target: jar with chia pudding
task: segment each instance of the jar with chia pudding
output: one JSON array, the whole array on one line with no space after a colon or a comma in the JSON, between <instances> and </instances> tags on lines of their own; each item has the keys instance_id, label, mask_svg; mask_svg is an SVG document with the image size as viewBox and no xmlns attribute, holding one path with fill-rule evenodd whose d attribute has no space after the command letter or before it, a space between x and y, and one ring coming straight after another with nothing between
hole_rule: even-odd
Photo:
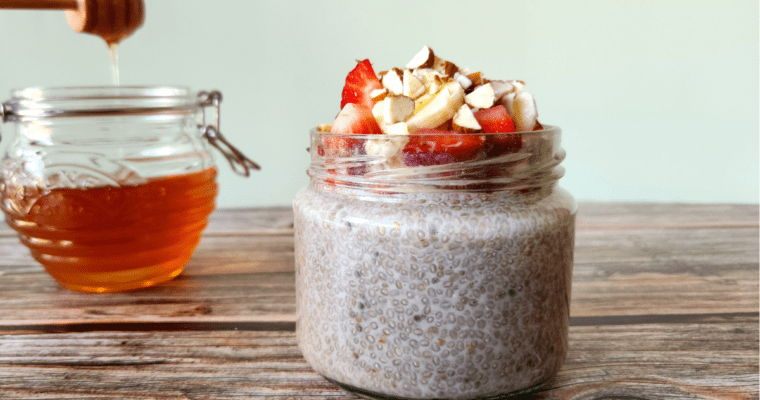
<instances>
[{"instance_id":1,"label":"jar with chia pudding","mask_svg":"<svg viewBox=\"0 0 760 400\"><path fill-rule=\"evenodd\" d=\"M311 130L310 185L299 192L294 200L297 313L297 340L304 357L316 371L343 388L368 397L418 399L496 397L535 389L557 374L566 356L576 208L574 198L557 184L565 170L559 165L564 158L559 127L540 125L530 132L448 134L432 131L402 135L356 135ZM339 147L364 151L332 151Z\"/></svg>"}]
</instances>

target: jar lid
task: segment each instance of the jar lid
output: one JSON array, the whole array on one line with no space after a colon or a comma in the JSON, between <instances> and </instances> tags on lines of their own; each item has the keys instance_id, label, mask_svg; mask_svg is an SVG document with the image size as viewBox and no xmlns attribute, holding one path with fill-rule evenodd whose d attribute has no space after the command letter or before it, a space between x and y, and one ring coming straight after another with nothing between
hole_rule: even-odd
<instances>
[{"instance_id":1,"label":"jar lid","mask_svg":"<svg viewBox=\"0 0 760 400\"><path fill-rule=\"evenodd\" d=\"M12 98L0 105L0 115L3 121L11 122L58 117L77 117L115 115L182 114L189 114L197 111L198 103L194 94L189 88L175 87L131 87L113 86L111 87L73 87L51 88L29 88L12 91Z\"/></svg>"},{"instance_id":2,"label":"jar lid","mask_svg":"<svg viewBox=\"0 0 760 400\"><path fill-rule=\"evenodd\" d=\"M0 122L19 122L62 117L92 117L118 115L181 115L196 114L200 117L198 129L211 145L221 151L236 173L248 177L251 169L257 170L261 168L229 142L219 131L219 119L222 96L219 91L193 93L189 88L158 86L153 87L147 86L138 87L111 86L101 87L30 88L12 91L12 98L0 105ZM212 124L206 125L206 115L204 110L208 107L214 107L214 115Z\"/></svg>"}]
</instances>

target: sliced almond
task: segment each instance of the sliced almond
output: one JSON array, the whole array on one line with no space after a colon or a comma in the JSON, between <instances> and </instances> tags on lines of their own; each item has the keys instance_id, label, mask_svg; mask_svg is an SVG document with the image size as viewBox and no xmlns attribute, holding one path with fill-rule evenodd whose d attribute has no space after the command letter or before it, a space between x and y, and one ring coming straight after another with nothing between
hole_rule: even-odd
<instances>
[{"instance_id":1,"label":"sliced almond","mask_svg":"<svg viewBox=\"0 0 760 400\"><path fill-rule=\"evenodd\" d=\"M408 69L405 69L403 73L403 87L402 94L413 99L416 99L427 92L427 89L424 83Z\"/></svg>"},{"instance_id":2,"label":"sliced almond","mask_svg":"<svg viewBox=\"0 0 760 400\"><path fill-rule=\"evenodd\" d=\"M472 82L467 76L462 74L458 72L456 72L453 77L456 81L460 83L465 90L466 90L472 86Z\"/></svg>"},{"instance_id":3,"label":"sliced almond","mask_svg":"<svg viewBox=\"0 0 760 400\"><path fill-rule=\"evenodd\" d=\"M483 84L483 80L482 73L480 72L476 72L468 74L467 73L467 78L471 80L474 86L479 86Z\"/></svg>"},{"instance_id":4,"label":"sliced almond","mask_svg":"<svg viewBox=\"0 0 760 400\"><path fill-rule=\"evenodd\" d=\"M459 69L455 64L449 61L442 59L438 57L435 57L434 66L433 64L433 69L446 76L451 77L456 73Z\"/></svg>"},{"instance_id":5,"label":"sliced almond","mask_svg":"<svg viewBox=\"0 0 760 400\"><path fill-rule=\"evenodd\" d=\"M387 130L387 126L400 122L406 121L414 112L415 108L415 101L406 96L388 96L384 101L383 117Z\"/></svg>"},{"instance_id":6,"label":"sliced almond","mask_svg":"<svg viewBox=\"0 0 760 400\"><path fill-rule=\"evenodd\" d=\"M387 96L388 92L387 88L383 88L379 89L376 89L370 92L370 96L373 101L377 102L382 100Z\"/></svg>"},{"instance_id":7,"label":"sliced almond","mask_svg":"<svg viewBox=\"0 0 760 400\"><path fill-rule=\"evenodd\" d=\"M515 87L511 84L505 81L499 80L493 80L488 83L494 88L494 96L497 100L501 98L504 94L509 93L515 91Z\"/></svg>"},{"instance_id":8,"label":"sliced almond","mask_svg":"<svg viewBox=\"0 0 760 400\"><path fill-rule=\"evenodd\" d=\"M477 87L470 93L465 96L465 102L469 105L474 108L479 108L483 109L492 107L496 99L493 88L490 83L488 84L484 84Z\"/></svg>"},{"instance_id":9,"label":"sliced almond","mask_svg":"<svg viewBox=\"0 0 760 400\"><path fill-rule=\"evenodd\" d=\"M382 82L383 87L387 88L390 94L395 95L401 95L403 91L402 72L397 68L392 68L388 73L384 75L381 82Z\"/></svg>"},{"instance_id":10,"label":"sliced almond","mask_svg":"<svg viewBox=\"0 0 760 400\"><path fill-rule=\"evenodd\" d=\"M453 129L462 133L470 133L480 131L481 127L478 122L470 108L467 104L463 104L457 111L453 117L452 122L452 127Z\"/></svg>"},{"instance_id":11,"label":"sliced almond","mask_svg":"<svg viewBox=\"0 0 760 400\"><path fill-rule=\"evenodd\" d=\"M513 120L517 131L532 131L536 124L538 115L535 101L532 95L527 92L520 92L515 95L513 104L514 116Z\"/></svg>"},{"instance_id":12,"label":"sliced almond","mask_svg":"<svg viewBox=\"0 0 760 400\"><path fill-rule=\"evenodd\" d=\"M420 68L412 71L413 75L420 79L421 82L427 87L429 87L431 82L437 79L439 82L441 79L441 74L433 69L431 68Z\"/></svg>"},{"instance_id":13,"label":"sliced almond","mask_svg":"<svg viewBox=\"0 0 760 400\"><path fill-rule=\"evenodd\" d=\"M434 52L428 46L424 46L421 51L416 54L409 62L406 67L410 69L423 68L429 68L434 65L435 57Z\"/></svg>"},{"instance_id":14,"label":"sliced almond","mask_svg":"<svg viewBox=\"0 0 760 400\"><path fill-rule=\"evenodd\" d=\"M415 131L420 128L434 128L442 124L453 117L456 112L463 103L464 99L464 90L458 82L449 82L423 107L419 109L406 121L411 131Z\"/></svg>"}]
</instances>

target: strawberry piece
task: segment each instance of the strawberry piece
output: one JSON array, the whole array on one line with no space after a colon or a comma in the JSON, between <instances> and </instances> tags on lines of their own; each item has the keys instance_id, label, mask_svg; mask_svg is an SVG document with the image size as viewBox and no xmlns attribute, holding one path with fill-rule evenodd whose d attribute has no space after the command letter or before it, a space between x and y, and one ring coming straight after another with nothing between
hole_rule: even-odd
<instances>
[{"instance_id":1,"label":"strawberry piece","mask_svg":"<svg viewBox=\"0 0 760 400\"><path fill-rule=\"evenodd\" d=\"M330 132L341 134L381 134L382 132L370 110L360 105L347 103L333 121ZM357 152L360 153L363 151L363 140L351 138L335 137L328 134L323 136L323 145L325 153L331 156L337 156L344 157L349 156Z\"/></svg>"},{"instance_id":2,"label":"strawberry piece","mask_svg":"<svg viewBox=\"0 0 760 400\"><path fill-rule=\"evenodd\" d=\"M481 126L481 132L486 133L500 133L497 135L487 135L486 143L487 153L488 157L493 157L509 153L514 153L520 150L522 146L522 138L520 134L506 134L510 132L515 132L515 126L512 120L509 116L505 107L501 105L498 105L493 107L475 112L474 115L476 119Z\"/></svg>"},{"instance_id":3,"label":"strawberry piece","mask_svg":"<svg viewBox=\"0 0 760 400\"><path fill-rule=\"evenodd\" d=\"M481 127L481 133L504 133L515 132L515 126L505 107L501 105L498 105L493 107L475 112L474 115Z\"/></svg>"},{"instance_id":4,"label":"strawberry piece","mask_svg":"<svg viewBox=\"0 0 760 400\"><path fill-rule=\"evenodd\" d=\"M342 93L341 110L347 104L352 103L362 105L371 110L375 104L370 95L373 90L383 88L369 60L366 59L359 62L355 68L347 75Z\"/></svg>"},{"instance_id":5,"label":"strawberry piece","mask_svg":"<svg viewBox=\"0 0 760 400\"><path fill-rule=\"evenodd\" d=\"M481 155L483 150L484 136L475 134L463 134L453 131L443 131L432 129L421 129L412 136L404 148L402 158L405 165L410 166L421 166L440 165L471 160Z\"/></svg>"}]
</instances>

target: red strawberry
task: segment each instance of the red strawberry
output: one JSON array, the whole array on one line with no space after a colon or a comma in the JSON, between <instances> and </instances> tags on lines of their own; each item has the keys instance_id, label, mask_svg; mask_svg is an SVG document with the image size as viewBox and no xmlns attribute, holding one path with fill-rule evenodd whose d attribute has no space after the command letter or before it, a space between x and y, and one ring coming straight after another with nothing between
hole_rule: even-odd
<instances>
[{"instance_id":1,"label":"red strawberry","mask_svg":"<svg viewBox=\"0 0 760 400\"><path fill-rule=\"evenodd\" d=\"M498 105L493 107L475 112L474 115L481 127L481 133L502 133L515 132L515 126L505 107L501 105Z\"/></svg>"},{"instance_id":2,"label":"red strawberry","mask_svg":"<svg viewBox=\"0 0 760 400\"><path fill-rule=\"evenodd\" d=\"M331 133L346 134L381 134L382 132L370 110L365 107L356 104L350 103L344 106L333 122L330 131ZM333 137L329 133L323 136L324 150L326 154L333 156L349 156L362 149L363 141L358 139L338 137Z\"/></svg>"},{"instance_id":3,"label":"red strawberry","mask_svg":"<svg viewBox=\"0 0 760 400\"><path fill-rule=\"evenodd\" d=\"M342 93L341 110L347 104L352 103L362 105L371 110L375 103L371 98L370 94L373 90L383 88L369 60L365 59L357 64L357 66L347 75Z\"/></svg>"},{"instance_id":4,"label":"red strawberry","mask_svg":"<svg viewBox=\"0 0 760 400\"><path fill-rule=\"evenodd\" d=\"M411 136L403 151L403 162L408 166L419 166L440 165L471 160L481 155L485 139L483 135L471 134L463 134L453 131L443 131L432 129L420 129L416 135Z\"/></svg>"},{"instance_id":5,"label":"red strawberry","mask_svg":"<svg viewBox=\"0 0 760 400\"><path fill-rule=\"evenodd\" d=\"M515 132L515 125L509 116L505 107L501 105L498 105L493 107L475 112L474 115L476 119L481 126L483 133L500 133L497 135L487 135L487 152L488 156L493 157L508 153L513 153L518 151L522 146L522 138L520 134L505 134L509 132Z\"/></svg>"}]
</instances>

